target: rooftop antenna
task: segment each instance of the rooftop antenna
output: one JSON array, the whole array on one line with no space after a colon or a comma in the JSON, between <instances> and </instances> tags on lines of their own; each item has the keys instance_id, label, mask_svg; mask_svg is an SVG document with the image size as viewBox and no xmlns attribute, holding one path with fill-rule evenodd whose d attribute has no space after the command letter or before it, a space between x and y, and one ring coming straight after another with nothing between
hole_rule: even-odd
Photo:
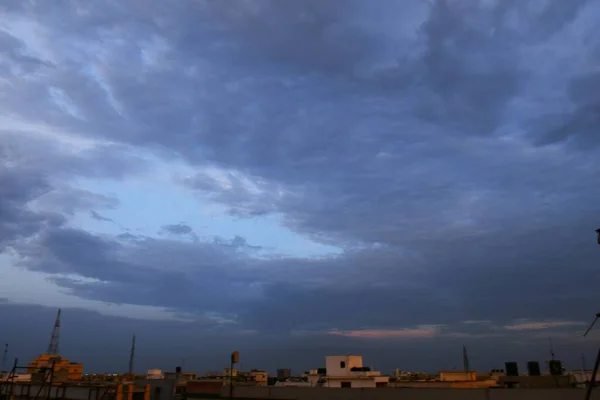
<instances>
[{"instance_id":1,"label":"rooftop antenna","mask_svg":"<svg viewBox=\"0 0 600 400\"><path fill-rule=\"evenodd\" d=\"M51 339L47 349L47 354L54 355L59 355L59 348L60 326L61 310L59 307L56 318L52 332Z\"/></svg>"},{"instance_id":2,"label":"rooftop antenna","mask_svg":"<svg viewBox=\"0 0 600 400\"><path fill-rule=\"evenodd\" d=\"M6 371L5 366L6 368L6 364L8 352L8 344L5 344L4 352L3 355L2 359L1 370L0 371L2 372Z\"/></svg>"},{"instance_id":3,"label":"rooftop antenna","mask_svg":"<svg viewBox=\"0 0 600 400\"><path fill-rule=\"evenodd\" d=\"M588 328L585 332L583 336L586 337L600 317L600 312L598 313L596 313L595 318Z\"/></svg>"},{"instance_id":4,"label":"rooftop antenna","mask_svg":"<svg viewBox=\"0 0 600 400\"><path fill-rule=\"evenodd\" d=\"M465 345L463 345L463 367L465 372L469 372L470 371L469 366L469 357L468 359L467 349Z\"/></svg>"},{"instance_id":5,"label":"rooftop antenna","mask_svg":"<svg viewBox=\"0 0 600 400\"><path fill-rule=\"evenodd\" d=\"M137 336L133 335L132 340L131 350L130 355L128 373L129 375L133 375L134 366L135 348L136 337Z\"/></svg>"}]
</instances>

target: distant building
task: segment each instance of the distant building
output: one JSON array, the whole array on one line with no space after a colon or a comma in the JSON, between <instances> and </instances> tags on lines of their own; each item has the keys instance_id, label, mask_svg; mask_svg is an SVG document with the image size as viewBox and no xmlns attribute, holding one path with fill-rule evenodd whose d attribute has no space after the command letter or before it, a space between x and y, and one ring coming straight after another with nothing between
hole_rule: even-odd
<instances>
[{"instance_id":1,"label":"distant building","mask_svg":"<svg viewBox=\"0 0 600 400\"><path fill-rule=\"evenodd\" d=\"M157 369L156 368L152 369L149 369L147 373L146 379L152 380L153 379L164 379L165 377L161 369Z\"/></svg>"},{"instance_id":2,"label":"distant building","mask_svg":"<svg viewBox=\"0 0 600 400\"><path fill-rule=\"evenodd\" d=\"M226 368L221 372L210 372L200 379L207 380L216 380L222 382L223 385L229 385L229 381L233 381L233 385L252 386L268 386L269 378L268 373L265 371L254 369L248 372L242 371L235 369Z\"/></svg>"},{"instance_id":3,"label":"distant building","mask_svg":"<svg viewBox=\"0 0 600 400\"><path fill-rule=\"evenodd\" d=\"M31 374L17 373L11 374L8 372L4 373L0 373L0 380L2 380L8 382L30 382L32 377Z\"/></svg>"},{"instance_id":4,"label":"distant building","mask_svg":"<svg viewBox=\"0 0 600 400\"><path fill-rule=\"evenodd\" d=\"M584 387L588 384L591 379L593 372L592 370L584 370L586 371L579 370L575 370L577 371L572 371L567 374L572 377L571 381L578 387ZM595 378L596 383L600 382L600 373Z\"/></svg>"},{"instance_id":5,"label":"distant building","mask_svg":"<svg viewBox=\"0 0 600 400\"><path fill-rule=\"evenodd\" d=\"M177 382L184 383L182 382L192 381L197 379L197 375L196 373L188 372L179 372L181 373L173 372L165 372L164 374L164 378L167 379L175 379L179 381Z\"/></svg>"},{"instance_id":6,"label":"distant building","mask_svg":"<svg viewBox=\"0 0 600 400\"><path fill-rule=\"evenodd\" d=\"M445 382L458 382L475 381L477 380L477 376L476 372L472 371L440 371L439 376L440 374L440 381Z\"/></svg>"},{"instance_id":7,"label":"distant building","mask_svg":"<svg viewBox=\"0 0 600 400\"><path fill-rule=\"evenodd\" d=\"M287 368L283 368L285 369L277 369L277 379L281 381L283 381L291 377L292 376L291 371L291 369Z\"/></svg>"},{"instance_id":8,"label":"distant building","mask_svg":"<svg viewBox=\"0 0 600 400\"><path fill-rule=\"evenodd\" d=\"M345 355L343 356L326 356L326 368L311 371L306 375L308 380L312 386L319 386L336 388L366 388L385 387L389 386L389 376L382 376L380 372L376 371L371 371L370 368L363 366L362 356L354 355Z\"/></svg>"},{"instance_id":9,"label":"distant building","mask_svg":"<svg viewBox=\"0 0 600 400\"><path fill-rule=\"evenodd\" d=\"M63 358L57 355L46 354L42 354L34 359L27 365L27 373L33 375L37 376L41 373L42 374L54 365L53 376L53 380L57 382L65 380L74 381L79 381L83 379L83 364L72 362L65 358Z\"/></svg>"},{"instance_id":10,"label":"distant building","mask_svg":"<svg viewBox=\"0 0 600 400\"><path fill-rule=\"evenodd\" d=\"M267 386L268 384L268 374L266 371L254 370L253 370L248 373L248 375L253 383L254 382L257 386Z\"/></svg>"}]
</instances>

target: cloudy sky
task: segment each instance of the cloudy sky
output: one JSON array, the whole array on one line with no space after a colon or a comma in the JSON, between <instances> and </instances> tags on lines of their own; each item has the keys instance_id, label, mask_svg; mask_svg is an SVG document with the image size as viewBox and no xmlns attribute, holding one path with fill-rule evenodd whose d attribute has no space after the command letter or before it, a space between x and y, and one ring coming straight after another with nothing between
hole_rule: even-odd
<instances>
[{"instance_id":1,"label":"cloudy sky","mask_svg":"<svg viewBox=\"0 0 600 400\"><path fill-rule=\"evenodd\" d=\"M558 358L577 369L584 351L590 367L600 334L581 339L586 324L599 309L600 253L594 230L600 227L600 36L597 30L600 0L376 0L178 0L42 1L6 0L0 8L0 341L10 343L10 358L27 359L45 350L58 306L63 308L61 353L85 364L88 372L126 369L131 334L138 336L137 368L189 369L201 372L226 367L230 350L241 350L242 368L292 367L296 371L323 366L326 354L363 353L366 364L385 371L461 368L461 344L469 348L472 366L480 370L503 367L503 361L547 360L550 337Z\"/></svg>"}]
</instances>

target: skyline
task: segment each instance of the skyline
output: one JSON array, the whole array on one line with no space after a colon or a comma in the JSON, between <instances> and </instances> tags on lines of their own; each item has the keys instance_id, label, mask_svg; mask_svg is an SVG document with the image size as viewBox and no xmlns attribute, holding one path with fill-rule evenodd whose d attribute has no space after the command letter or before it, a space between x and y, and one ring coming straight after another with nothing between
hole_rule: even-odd
<instances>
[{"instance_id":1,"label":"skyline","mask_svg":"<svg viewBox=\"0 0 600 400\"><path fill-rule=\"evenodd\" d=\"M485 373L492 369L502 369L506 361L516 361L520 369L525 367L526 362L535 361L540 363L542 372L548 368L547 364L548 360L559 360L567 370L578 370L584 367L588 370L589 366L583 353L579 354L568 353L568 342L560 341L558 347L558 357L552 337L538 339L536 343L525 341L516 341L509 350L499 352L487 343L480 341L471 342L477 351L487 354L499 354L504 361L495 360L490 364L484 364L488 361L482 362L481 354L475 354L475 367L469 370ZM161 342L164 332L160 332L157 336L149 335L149 342L141 347L143 352L140 356L137 341L133 365L133 372L139 375L151 369L159 368L166 372L173 372L176 366L182 367L184 372L194 372L199 374L220 372L224 369L229 368L229 357L225 349L207 349L200 346L179 346L179 350L168 357L173 365L165 364L165 359L161 360L153 356L153 352L162 348ZM73 362L84 364L84 374L100 374L104 373L127 374L131 365L131 336L129 340L129 347L125 349L122 341L114 333L120 329L110 331L113 335L108 341L87 342L83 353L81 347L74 346L68 341L67 353L74 351L80 355L88 353L86 357L97 358L99 348L103 351L119 349L122 353L120 357L127 356L127 370L121 369L119 357L111 355L103 357L105 368L99 368L98 363L92 363L92 370L84 360L74 360L62 351L56 354ZM248 349L249 356L244 359L236 365L239 370L248 370L255 369L267 371L272 374L281 367L281 357L276 352L280 350L281 342L259 348L253 347L244 347L244 341L240 341L236 333L230 334L225 333L220 335L226 339L234 339L239 344L238 348ZM438 352L446 352L453 360L450 364L442 362L438 368L432 368L418 369L422 373L436 374L441 371L462 370L465 362L466 347L459 338L451 345L460 347L460 364L455 362L457 354L456 349L439 347L439 343L435 354L425 352L417 361L417 364L425 359L429 362L438 361ZM30 346L22 341L18 342L17 351L22 354L14 354L14 349L8 344L8 351L7 366L10 370L16 357L21 368L29 362L29 355L54 354L47 351L35 352L39 345ZM396 348L399 342L392 342L383 343L384 347L376 350L377 345L383 344L371 342L375 348L366 347L366 351L372 355L374 350L379 355L385 354L389 360L404 356ZM303 343L304 347L303 351L308 350L313 356L319 352L335 349L348 349L351 342L340 344L334 344ZM292 368L296 376L301 375L305 371L324 367L324 363L313 363L307 368ZM27 315L36 317L35 325L39 326L43 318L36 318L43 313L47 313L48 308L38 306L33 309L36 313ZM27 334L34 333L38 339L43 330L38 329L23 331L20 339L31 340ZM405 371L417 371L404 363L403 368L393 367ZM86 326L88 332L97 331L98 325ZM206 358L215 362L208 368L201 365L206 365ZM343 353L339 352L335 354L326 353L326 356L346 354L358 354L350 352ZM417 343L413 342L408 345L422 345L429 346L433 343ZM265 360L264 355L265 351L271 351L272 356ZM82 314L76 315L77 321L90 314ZM60 333L62 338L63 325L61 316ZM382 373L391 375L393 371L382 370ZM53 329L50 342L54 343L54 333ZM126 322L121 318L112 318L119 322ZM373 363L365 363L373 370ZM470 354L468 363L472 367ZM547 347L539 346L545 342ZM261 368L266 364L270 368ZM67 339L71 339L71 335L67 335ZM182 326L174 325L175 329ZM134 342L137 335L133 334ZM26 358L17 356L23 356L24 351ZM141 360L141 367L137 366ZM163 363L158 366L154 363ZM117 327L123 328L124 324ZM177 357L183 354L186 356Z\"/></svg>"},{"instance_id":2,"label":"skyline","mask_svg":"<svg viewBox=\"0 0 600 400\"><path fill-rule=\"evenodd\" d=\"M197 355L198 371L223 359L235 348L253 364L272 354L265 368L312 368L328 354L357 353L380 370L389 371L405 360L411 370L461 365L461 345L467 345L473 367L489 369L522 353L525 361L538 359L552 336L558 358L575 369L584 351L590 365L600 333L580 337L599 309L600 248L596 242L600 188L600 113L600 37L594 31L600 12L600 0L542 1L378 1L376 8L361 0L280 2L239 0L235 7L217 1L107 1L101 5L69 0L55 4L9 0L0 9L0 318L11 323L0 339L28 359L46 347L56 307L65 312L61 344L65 357L102 370L111 359L126 369L130 336L137 334L139 355L150 345L149 368ZM98 343L103 352L86 350L86 343Z\"/></svg>"}]
</instances>

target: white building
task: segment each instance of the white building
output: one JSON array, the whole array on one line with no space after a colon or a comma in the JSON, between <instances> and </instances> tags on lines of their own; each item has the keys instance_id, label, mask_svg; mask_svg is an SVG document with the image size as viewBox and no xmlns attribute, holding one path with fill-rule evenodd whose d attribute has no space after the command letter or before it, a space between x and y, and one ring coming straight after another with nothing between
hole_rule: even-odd
<instances>
[{"instance_id":1,"label":"white building","mask_svg":"<svg viewBox=\"0 0 600 400\"><path fill-rule=\"evenodd\" d=\"M161 369L149 369L147 372L146 380L147 379L164 379L164 375Z\"/></svg>"},{"instance_id":2,"label":"white building","mask_svg":"<svg viewBox=\"0 0 600 400\"><path fill-rule=\"evenodd\" d=\"M593 370L580 371L575 370L577 371L572 371L567 374L572 377L572 381L576 384L577 387L584 387L588 384L591 379ZM596 383L600 382L600 375L599 373L596 377Z\"/></svg>"},{"instance_id":3,"label":"white building","mask_svg":"<svg viewBox=\"0 0 600 400\"><path fill-rule=\"evenodd\" d=\"M381 376L381 373L377 371L371 371L370 368L363 366L362 356L352 355L346 355L342 356L326 356L326 375L321 375L315 374L316 370L309 371L308 379L313 385L317 385L334 388L364 388L387 387L389 383L389 377L385 376Z\"/></svg>"}]
</instances>

